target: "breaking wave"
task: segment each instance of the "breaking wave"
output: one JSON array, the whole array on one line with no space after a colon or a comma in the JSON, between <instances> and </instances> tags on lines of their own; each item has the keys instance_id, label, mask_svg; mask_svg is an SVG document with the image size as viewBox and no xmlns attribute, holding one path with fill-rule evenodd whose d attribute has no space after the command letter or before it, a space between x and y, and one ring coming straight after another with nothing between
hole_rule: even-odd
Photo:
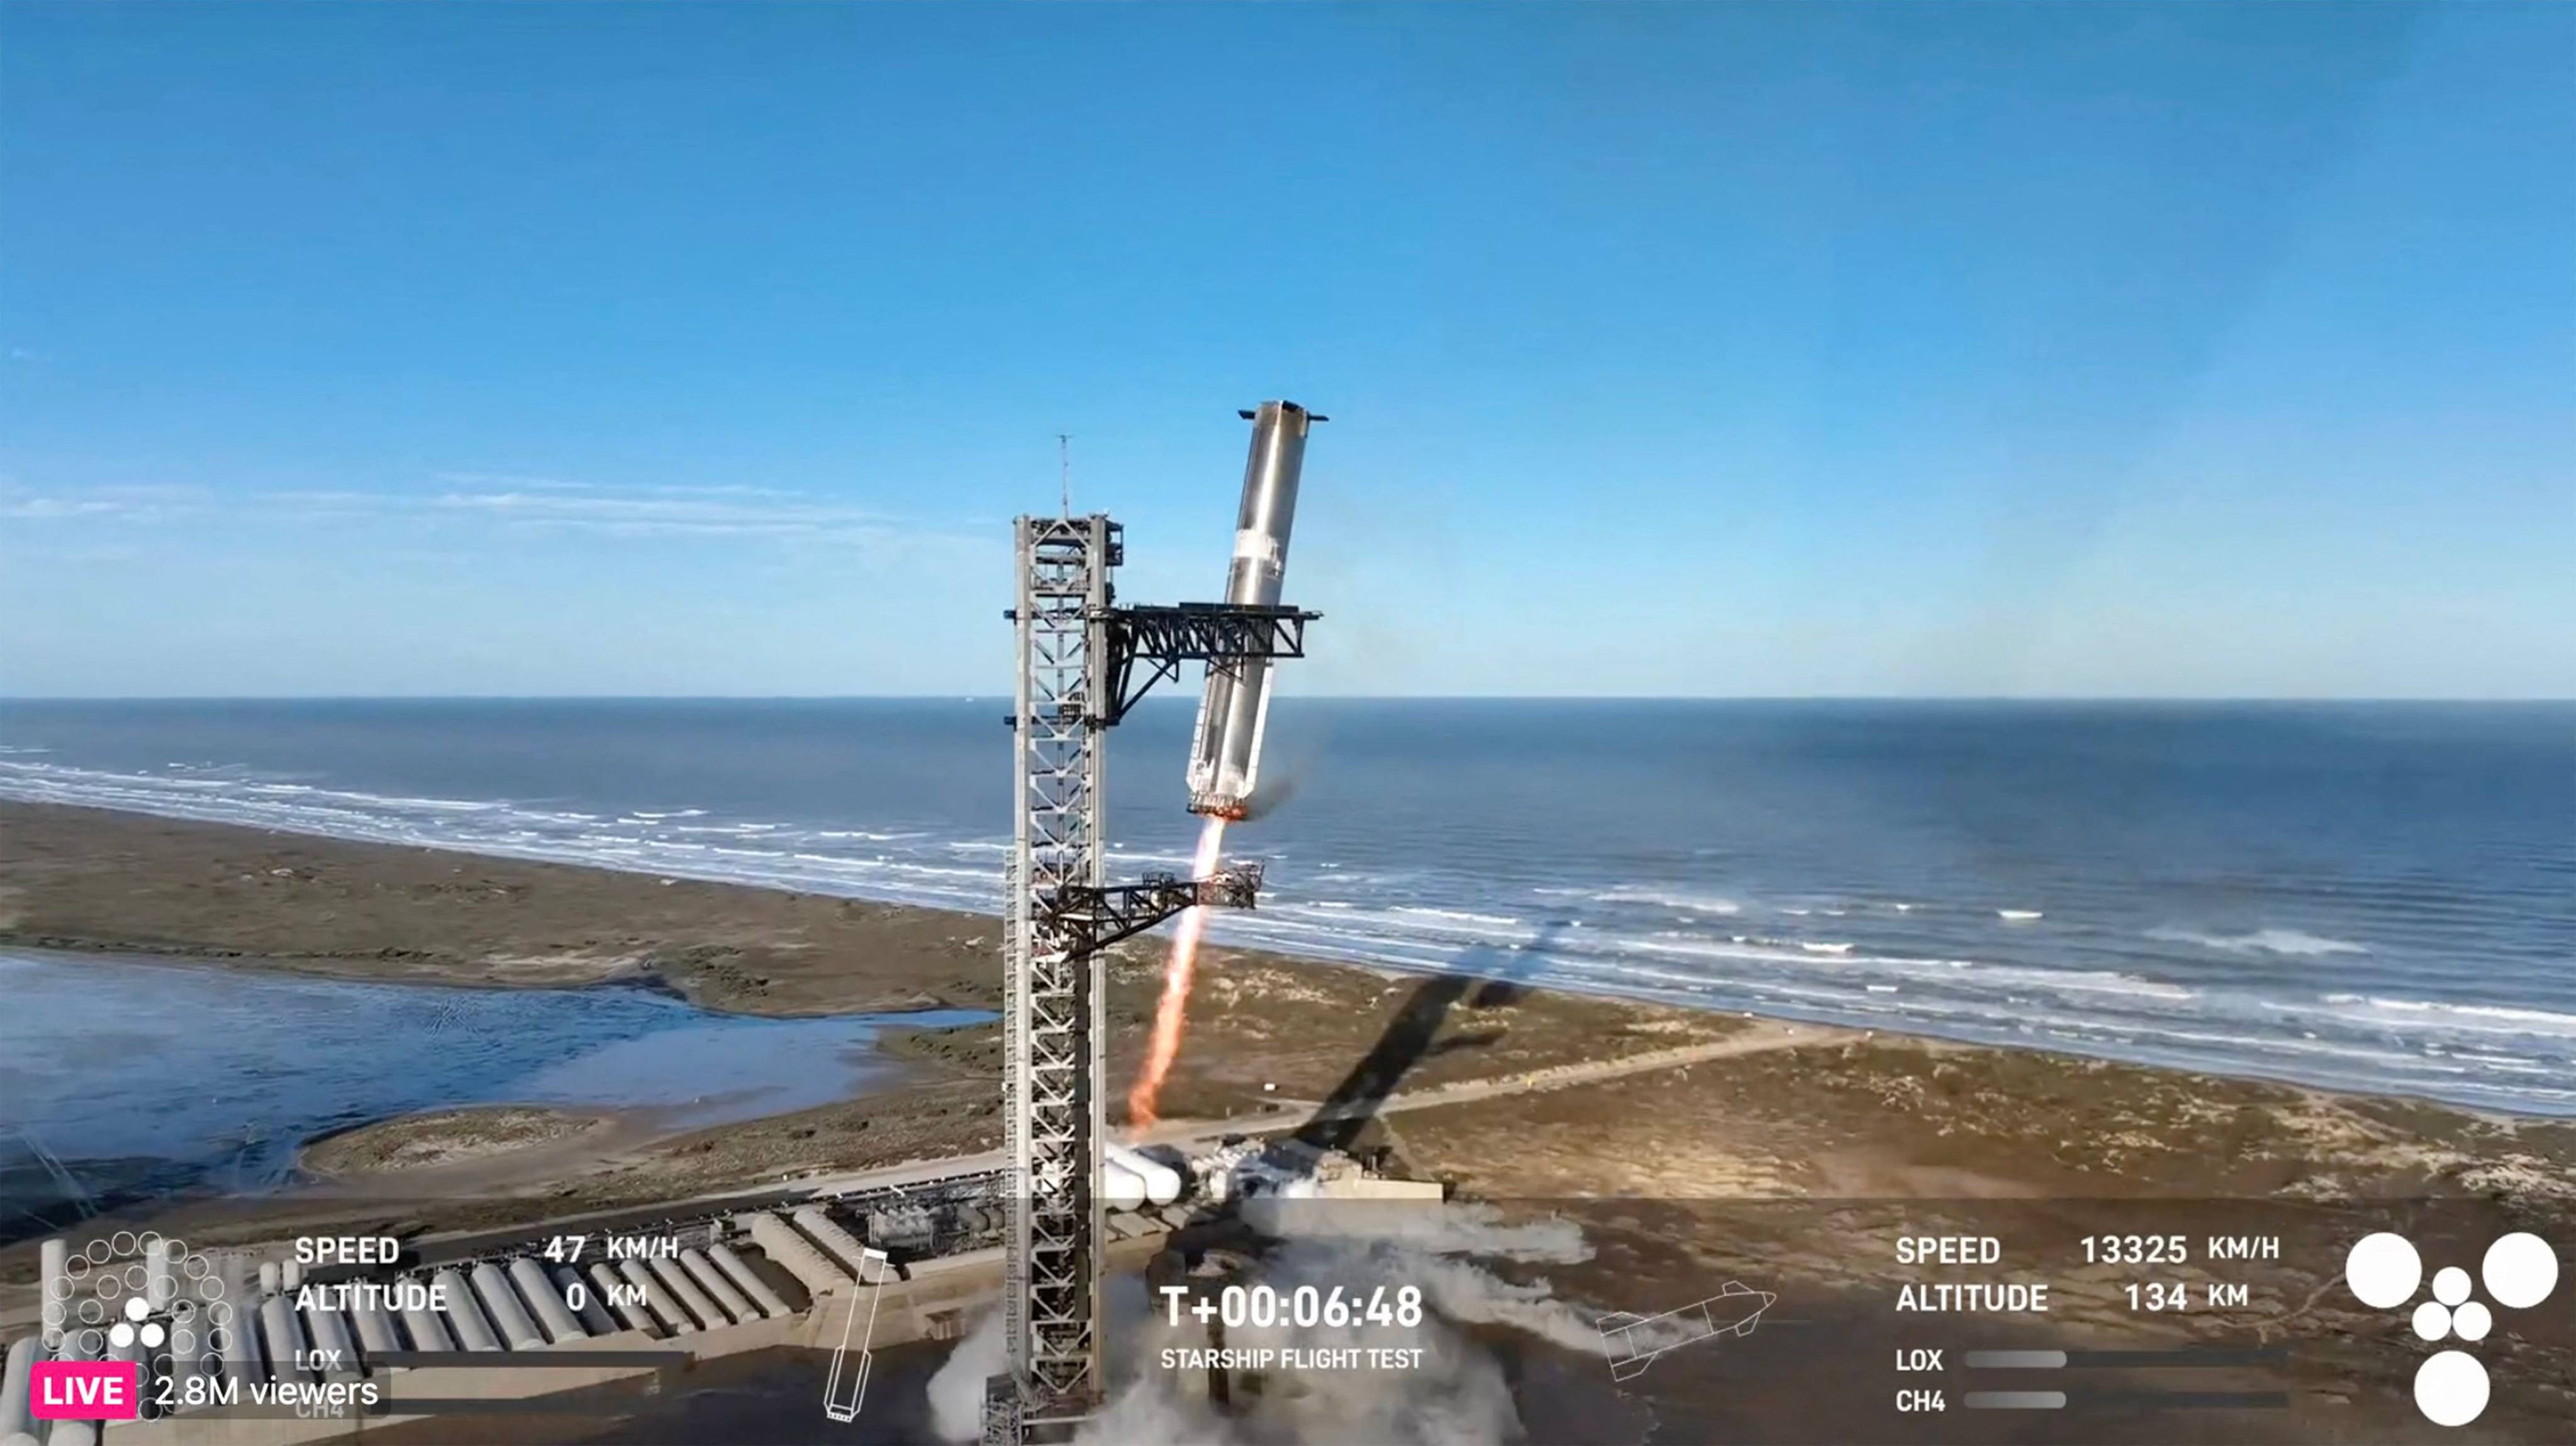
<instances>
[{"instance_id":1,"label":"breaking wave","mask_svg":"<svg viewBox=\"0 0 2576 1446\"><path fill-rule=\"evenodd\" d=\"M2295 929L2267 928L2240 935L2212 934L2174 928L2149 930L2145 937L2164 942L2185 943L2234 954L2266 953L2286 957L2321 957L2342 954L2368 954L2368 948L2362 944L2310 934Z\"/></svg>"}]
</instances>

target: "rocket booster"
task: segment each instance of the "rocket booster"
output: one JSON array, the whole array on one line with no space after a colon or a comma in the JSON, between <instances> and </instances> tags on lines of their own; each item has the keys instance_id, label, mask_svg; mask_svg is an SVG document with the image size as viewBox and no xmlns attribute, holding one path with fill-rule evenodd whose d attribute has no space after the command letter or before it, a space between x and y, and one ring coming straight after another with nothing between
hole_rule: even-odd
<instances>
[{"instance_id":1,"label":"rocket booster","mask_svg":"<svg viewBox=\"0 0 2576 1446\"><path fill-rule=\"evenodd\" d=\"M1325 420L1293 402L1273 401L1242 415L1254 423L1225 598L1228 604L1270 607L1279 603L1306 439L1311 423ZM1187 775L1190 812L1226 819L1242 819L1255 786L1272 680L1271 659L1251 658L1210 666L1195 729Z\"/></svg>"}]
</instances>

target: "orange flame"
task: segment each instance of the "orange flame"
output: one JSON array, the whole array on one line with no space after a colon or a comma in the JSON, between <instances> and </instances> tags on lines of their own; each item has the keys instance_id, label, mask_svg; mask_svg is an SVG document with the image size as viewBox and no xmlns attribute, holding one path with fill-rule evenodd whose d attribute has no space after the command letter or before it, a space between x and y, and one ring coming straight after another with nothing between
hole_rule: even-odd
<instances>
[{"instance_id":1,"label":"orange flame","mask_svg":"<svg viewBox=\"0 0 2576 1446\"><path fill-rule=\"evenodd\" d=\"M1206 909L1192 908L1182 912L1168 959L1164 984L1144 1065L1127 1098L1130 1130L1142 1130L1156 1122L1159 1093L1176 1058L1184 1029L1186 1008L1193 981L1196 956L1205 925ZM1216 868L1226 824L1223 817L1208 817L1204 824L1190 877L1203 878Z\"/></svg>"}]
</instances>

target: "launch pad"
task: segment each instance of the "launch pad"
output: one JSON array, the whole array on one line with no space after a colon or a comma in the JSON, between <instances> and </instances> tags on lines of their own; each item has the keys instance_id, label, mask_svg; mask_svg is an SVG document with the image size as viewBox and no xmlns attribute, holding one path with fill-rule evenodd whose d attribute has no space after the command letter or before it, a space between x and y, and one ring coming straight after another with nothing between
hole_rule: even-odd
<instances>
[{"instance_id":1,"label":"launch pad","mask_svg":"<svg viewBox=\"0 0 2576 1446\"><path fill-rule=\"evenodd\" d=\"M1291 402L1270 402L1242 415L1255 424L1225 603L1120 608L1111 576L1124 559L1123 529L1105 514L1015 520L1017 683L1013 759L1015 829L1005 923L1005 1099L1008 1196L1004 1314L1007 1370L987 1381L982 1436L988 1446L1068 1438L1103 1402L1101 1358L1105 1019L1100 954L1107 946L1196 907L1253 908L1262 876L1257 865L1236 865L1196 878L1149 874L1139 885L1108 885L1104 868L1105 735L1157 681L1179 679L1184 663L1204 663L1209 678L1189 761L1190 810L1216 819L1243 817L1255 779L1275 660L1304 656L1304 624L1320 616L1277 601L1306 433L1317 417Z\"/></svg>"}]
</instances>

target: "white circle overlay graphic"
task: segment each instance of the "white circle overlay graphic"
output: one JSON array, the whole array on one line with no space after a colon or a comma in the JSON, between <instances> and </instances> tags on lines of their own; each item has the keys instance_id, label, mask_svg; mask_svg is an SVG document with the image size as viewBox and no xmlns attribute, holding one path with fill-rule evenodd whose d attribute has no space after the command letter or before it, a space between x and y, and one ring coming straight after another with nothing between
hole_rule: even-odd
<instances>
[{"instance_id":1,"label":"white circle overlay graphic","mask_svg":"<svg viewBox=\"0 0 2576 1446\"><path fill-rule=\"evenodd\" d=\"M2458 1307L2452 1314L2451 1328L2461 1340L2472 1342L2483 1340L2491 1331L2493 1324L2492 1314L2486 1306L2476 1301L2469 1301Z\"/></svg>"},{"instance_id":2,"label":"white circle overlay graphic","mask_svg":"<svg viewBox=\"0 0 2576 1446\"><path fill-rule=\"evenodd\" d=\"M2420 1411L2431 1421L2450 1428L2473 1422L2484 1411L2491 1389L2487 1373L2476 1358L2460 1350L2443 1350L2426 1359L2415 1374L2414 1395Z\"/></svg>"},{"instance_id":3,"label":"white circle overlay graphic","mask_svg":"<svg viewBox=\"0 0 2576 1446\"><path fill-rule=\"evenodd\" d=\"M2422 1278L2422 1262L2413 1244L2394 1232L2377 1232L2357 1241L2348 1254L2345 1274L2348 1287L2367 1306L2383 1309L2399 1306L2413 1296Z\"/></svg>"},{"instance_id":4,"label":"white circle overlay graphic","mask_svg":"<svg viewBox=\"0 0 2576 1446\"><path fill-rule=\"evenodd\" d=\"M2525 1310L2539 1304L2553 1292L2559 1273L2559 1262L2547 1241L2529 1232L2515 1232L2500 1237L2487 1249L2480 1269L2488 1292L2499 1304Z\"/></svg>"},{"instance_id":5,"label":"white circle overlay graphic","mask_svg":"<svg viewBox=\"0 0 2576 1446\"><path fill-rule=\"evenodd\" d=\"M2449 1266L2437 1271L2432 1280L2432 1290L2434 1298L2446 1306L2457 1306L2468 1299L2473 1289L2473 1283L2467 1271L2457 1266Z\"/></svg>"},{"instance_id":6,"label":"white circle overlay graphic","mask_svg":"<svg viewBox=\"0 0 2576 1446\"><path fill-rule=\"evenodd\" d=\"M2425 1301L2417 1306L2412 1315L2412 1328L2417 1336L2426 1341L2440 1341L2451 1332L2452 1320L2450 1309L2435 1301Z\"/></svg>"}]
</instances>

